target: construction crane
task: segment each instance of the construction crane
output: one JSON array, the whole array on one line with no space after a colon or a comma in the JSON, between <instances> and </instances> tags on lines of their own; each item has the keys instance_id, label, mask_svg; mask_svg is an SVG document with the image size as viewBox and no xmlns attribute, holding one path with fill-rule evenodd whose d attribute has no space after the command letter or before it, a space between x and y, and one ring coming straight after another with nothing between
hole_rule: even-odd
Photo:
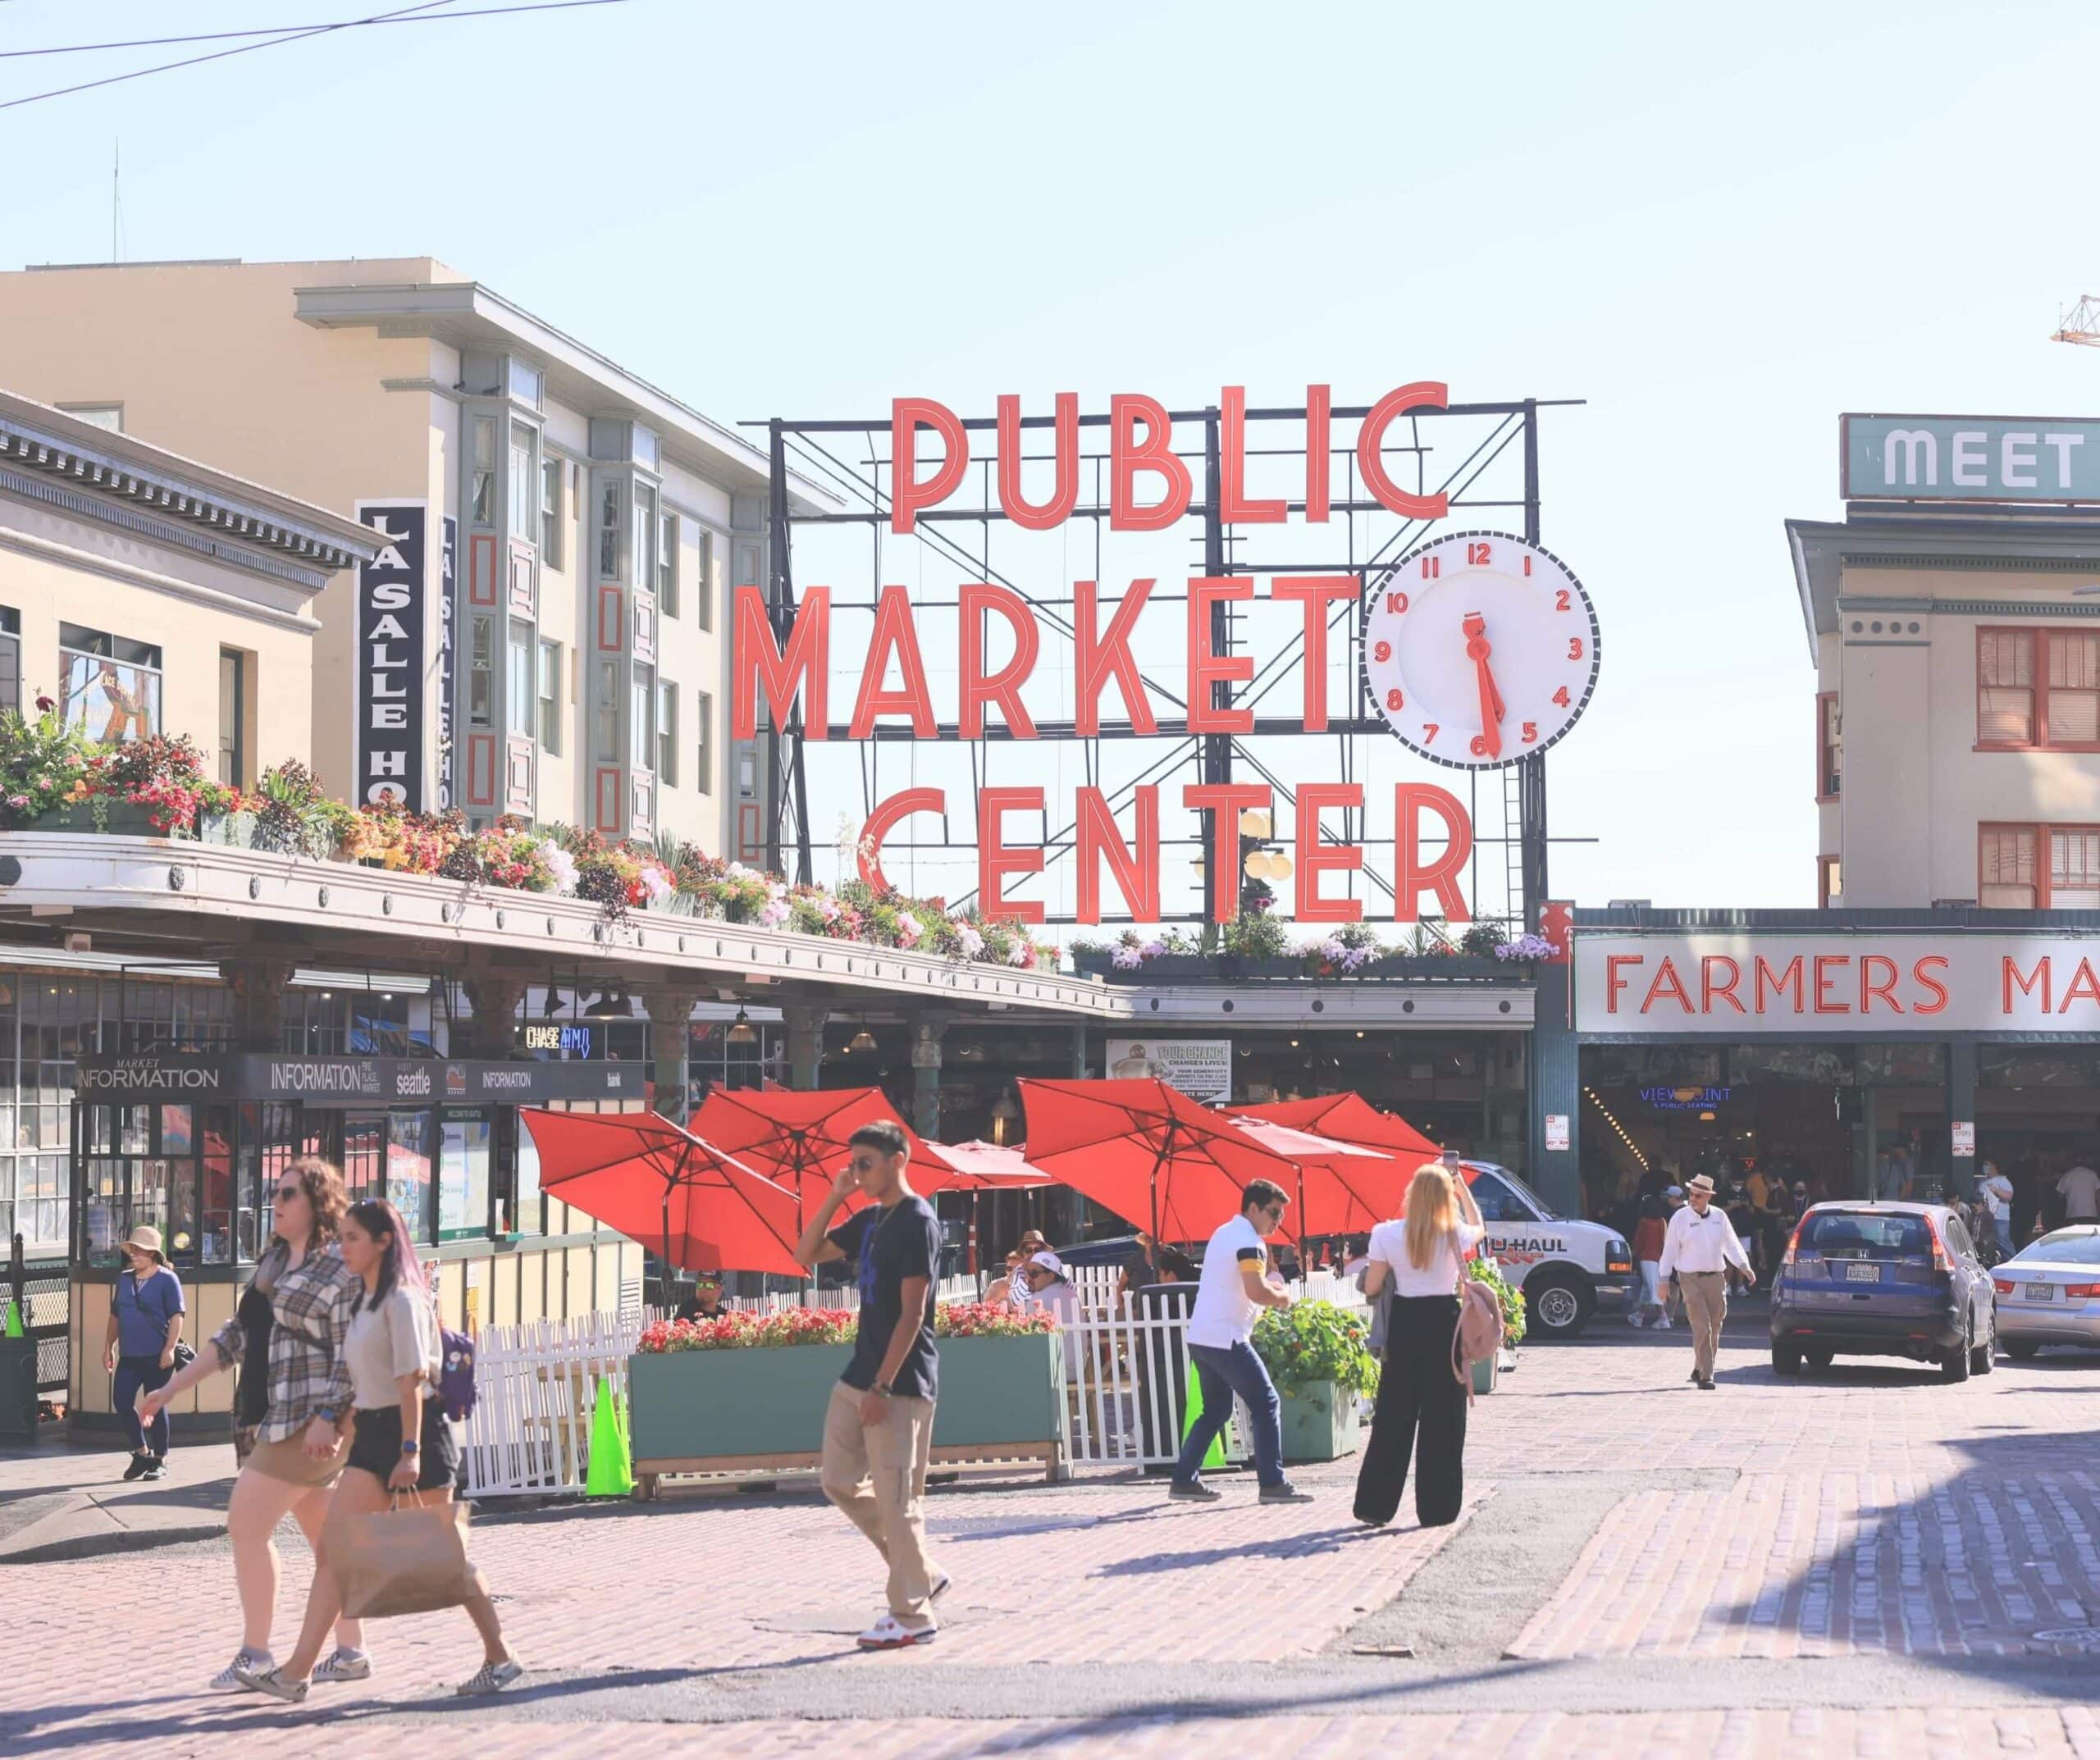
<instances>
[{"instance_id":1,"label":"construction crane","mask_svg":"<svg viewBox=\"0 0 2100 1760\"><path fill-rule=\"evenodd\" d=\"M2076 305L2061 319L2059 326L2050 339L2054 341L2100 347L2100 299L2088 294L2083 295Z\"/></svg>"}]
</instances>

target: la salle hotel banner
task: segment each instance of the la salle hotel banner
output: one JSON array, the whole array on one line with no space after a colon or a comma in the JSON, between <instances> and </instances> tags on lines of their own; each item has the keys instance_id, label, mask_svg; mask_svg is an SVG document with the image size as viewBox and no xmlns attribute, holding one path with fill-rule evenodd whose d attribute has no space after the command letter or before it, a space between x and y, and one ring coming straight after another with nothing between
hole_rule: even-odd
<instances>
[{"instance_id":1,"label":"la salle hotel banner","mask_svg":"<svg viewBox=\"0 0 2100 1760\"><path fill-rule=\"evenodd\" d=\"M1951 1033L2100 1034L2100 939L1958 932L1878 935L1794 933L1623 934L1586 930L1573 940L1575 1027L1582 1037L1695 1036L1731 1040L1757 1036L1945 1037Z\"/></svg>"}]
</instances>

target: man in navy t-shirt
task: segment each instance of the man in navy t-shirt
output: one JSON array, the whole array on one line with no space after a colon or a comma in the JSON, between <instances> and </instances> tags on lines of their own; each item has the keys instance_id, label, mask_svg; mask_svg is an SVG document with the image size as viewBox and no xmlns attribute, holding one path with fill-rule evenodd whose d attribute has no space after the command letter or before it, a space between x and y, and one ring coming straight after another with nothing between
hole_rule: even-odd
<instances>
[{"instance_id":1,"label":"man in navy t-shirt","mask_svg":"<svg viewBox=\"0 0 2100 1760\"><path fill-rule=\"evenodd\" d=\"M932 1206L907 1183L909 1144L900 1126L884 1121L862 1127L848 1139L851 1160L806 1227L796 1255L807 1266L850 1259L857 1265L860 1301L855 1354L831 1394L824 1425L821 1475L824 1492L866 1534L888 1562L888 1613L858 1640L865 1649L902 1648L932 1641L938 1630L932 1605L949 1583L926 1559L923 1507L938 1387L938 1362L934 1327L940 1230ZM829 1226L840 1208L857 1191L873 1202L835 1231Z\"/></svg>"}]
</instances>

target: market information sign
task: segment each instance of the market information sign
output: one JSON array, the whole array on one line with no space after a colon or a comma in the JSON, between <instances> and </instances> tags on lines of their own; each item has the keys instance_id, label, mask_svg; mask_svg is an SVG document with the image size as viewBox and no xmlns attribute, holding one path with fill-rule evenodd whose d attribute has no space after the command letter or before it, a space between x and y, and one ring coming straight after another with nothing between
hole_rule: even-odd
<instances>
[{"instance_id":1,"label":"market information sign","mask_svg":"<svg viewBox=\"0 0 2100 1760\"><path fill-rule=\"evenodd\" d=\"M1194 1100L1207 1104L1230 1102L1231 1097L1231 1045L1228 1038L1180 1040L1147 1039L1108 1039L1106 1047L1106 1073L1110 1079L1150 1078L1162 1080Z\"/></svg>"},{"instance_id":2,"label":"market information sign","mask_svg":"<svg viewBox=\"0 0 2100 1760\"><path fill-rule=\"evenodd\" d=\"M545 1105L554 1101L645 1097L645 1073L637 1067L601 1061L457 1061L429 1059L304 1057L242 1053L218 1057L139 1056L82 1057L77 1066L77 1085L84 1097L101 1101L203 1095L232 1099L300 1101L310 1106Z\"/></svg>"},{"instance_id":3,"label":"market information sign","mask_svg":"<svg viewBox=\"0 0 2100 1760\"><path fill-rule=\"evenodd\" d=\"M425 503L358 502L356 516L385 540L375 559L358 568L355 671L355 803L363 806L390 800L410 811L422 809L424 636L427 509Z\"/></svg>"},{"instance_id":4,"label":"market information sign","mask_svg":"<svg viewBox=\"0 0 2100 1760\"><path fill-rule=\"evenodd\" d=\"M2100 950L2091 939L1953 932L1876 935L1728 933L1640 935L1586 932L1574 940L1575 1026L1582 1037L1702 1036L1733 1039L1763 1033L1942 1037L1952 1031L2092 1036L2100 1031Z\"/></svg>"},{"instance_id":5,"label":"market information sign","mask_svg":"<svg viewBox=\"0 0 2100 1760\"><path fill-rule=\"evenodd\" d=\"M2100 503L2100 421L2059 418L1847 414L1841 417L1841 493L1845 499L2013 504Z\"/></svg>"}]
</instances>

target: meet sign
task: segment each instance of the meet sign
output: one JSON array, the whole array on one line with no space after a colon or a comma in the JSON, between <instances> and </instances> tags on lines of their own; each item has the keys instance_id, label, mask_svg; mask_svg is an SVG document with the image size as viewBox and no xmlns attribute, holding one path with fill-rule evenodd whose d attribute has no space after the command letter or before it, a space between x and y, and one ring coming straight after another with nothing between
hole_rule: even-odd
<instances>
[{"instance_id":1,"label":"meet sign","mask_svg":"<svg viewBox=\"0 0 2100 1760\"><path fill-rule=\"evenodd\" d=\"M2100 419L1847 414L1841 417L1841 493L1847 500L2063 504L2100 502Z\"/></svg>"}]
</instances>

